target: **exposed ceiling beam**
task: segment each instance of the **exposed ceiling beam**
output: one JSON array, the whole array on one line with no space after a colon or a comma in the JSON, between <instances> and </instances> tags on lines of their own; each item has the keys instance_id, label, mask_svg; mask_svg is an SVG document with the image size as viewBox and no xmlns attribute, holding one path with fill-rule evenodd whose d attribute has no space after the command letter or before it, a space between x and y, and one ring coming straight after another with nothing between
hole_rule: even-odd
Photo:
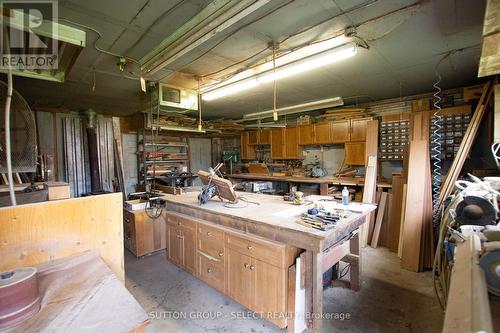
<instances>
[{"instance_id":1,"label":"exposed ceiling beam","mask_svg":"<svg viewBox=\"0 0 500 333\"><path fill-rule=\"evenodd\" d=\"M235 24L242 19L251 14L263 6L270 2L270 0L215 0L213 2L166 39L155 49L142 58L140 61L143 72L152 75L171 64L176 60L194 50L200 46Z\"/></svg>"}]
</instances>

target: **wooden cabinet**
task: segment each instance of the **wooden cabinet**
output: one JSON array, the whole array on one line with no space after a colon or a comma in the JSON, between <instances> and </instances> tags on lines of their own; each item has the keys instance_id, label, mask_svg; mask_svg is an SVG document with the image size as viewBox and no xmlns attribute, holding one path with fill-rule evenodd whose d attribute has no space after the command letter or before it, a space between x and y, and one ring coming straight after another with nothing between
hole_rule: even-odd
<instances>
[{"instance_id":1,"label":"wooden cabinet","mask_svg":"<svg viewBox=\"0 0 500 333\"><path fill-rule=\"evenodd\" d=\"M365 142L349 142L345 143L345 164L352 165L365 165Z\"/></svg>"},{"instance_id":2,"label":"wooden cabinet","mask_svg":"<svg viewBox=\"0 0 500 333\"><path fill-rule=\"evenodd\" d=\"M167 237L168 241L167 248L167 257L169 260L192 274L196 274L196 236L195 229L196 223L185 218L180 218L174 214L167 213Z\"/></svg>"},{"instance_id":3,"label":"wooden cabinet","mask_svg":"<svg viewBox=\"0 0 500 333\"><path fill-rule=\"evenodd\" d=\"M299 131L297 127L287 127L285 130L285 158L288 159L299 159L300 157L299 146Z\"/></svg>"},{"instance_id":4,"label":"wooden cabinet","mask_svg":"<svg viewBox=\"0 0 500 333\"><path fill-rule=\"evenodd\" d=\"M331 124L331 142L334 143L342 143L350 141L350 121L348 120L344 120L340 121L333 121L329 124Z\"/></svg>"},{"instance_id":5,"label":"wooden cabinet","mask_svg":"<svg viewBox=\"0 0 500 333\"><path fill-rule=\"evenodd\" d=\"M284 159L285 157L285 145L284 147L285 139L285 129L283 128L275 128L271 130L271 158L274 159Z\"/></svg>"},{"instance_id":6,"label":"wooden cabinet","mask_svg":"<svg viewBox=\"0 0 500 333\"><path fill-rule=\"evenodd\" d=\"M275 314L279 316L264 317L282 328L286 327L287 322L284 316L287 312L287 279L288 269L294 262L298 254L298 249L279 243L251 236L203 221L197 220L176 212L166 212L167 259L233 299L254 312Z\"/></svg>"},{"instance_id":7,"label":"wooden cabinet","mask_svg":"<svg viewBox=\"0 0 500 333\"><path fill-rule=\"evenodd\" d=\"M314 124L314 143L317 144L328 144L332 142L331 133L331 127L330 122L324 122L320 123Z\"/></svg>"},{"instance_id":8,"label":"wooden cabinet","mask_svg":"<svg viewBox=\"0 0 500 333\"><path fill-rule=\"evenodd\" d=\"M253 272L250 268L252 265L252 258L248 256L231 249L229 249L227 255L227 295L241 304L250 309L252 309L253 302L252 301L254 290Z\"/></svg>"},{"instance_id":9,"label":"wooden cabinet","mask_svg":"<svg viewBox=\"0 0 500 333\"><path fill-rule=\"evenodd\" d=\"M314 144L314 125L310 124L311 125L301 125L296 128L298 128L299 136L299 145L310 145Z\"/></svg>"},{"instance_id":10,"label":"wooden cabinet","mask_svg":"<svg viewBox=\"0 0 500 333\"><path fill-rule=\"evenodd\" d=\"M267 313L282 314L287 312L286 297L286 293L288 264L285 259L285 246L265 241L250 239L232 234L226 236L227 254L227 291L228 295L251 310L260 313L269 314ZM282 328L286 326L286 320L278 316L266 318Z\"/></svg>"},{"instance_id":11,"label":"wooden cabinet","mask_svg":"<svg viewBox=\"0 0 500 333\"><path fill-rule=\"evenodd\" d=\"M289 127L285 128L277 128L271 130L271 159L300 159L300 152L298 140L299 140L299 132L297 127Z\"/></svg>"},{"instance_id":12,"label":"wooden cabinet","mask_svg":"<svg viewBox=\"0 0 500 333\"><path fill-rule=\"evenodd\" d=\"M351 119L350 122L350 141L353 142L359 142L363 141L363 143L366 139L366 135L367 123L372 118L362 118L358 119Z\"/></svg>"},{"instance_id":13,"label":"wooden cabinet","mask_svg":"<svg viewBox=\"0 0 500 333\"><path fill-rule=\"evenodd\" d=\"M124 234L124 243L125 247L138 257L157 251L162 250L166 248L166 230L165 217L161 216L156 219L151 219L143 210L135 211L124 209L123 212Z\"/></svg>"},{"instance_id":14,"label":"wooden cabinet","mask_svg":"<svg viewBox=\"0 0 500 333\"><path fill-rule=\"evenodd\" d=\"M259 143L259 131L248 131L248 144L251 145L258 145Z\"/></svg>"},{"instance_id":15,"label":"wooden cabinet","mask_svg":"<svg viewBox=\"0 0 500 333\"><path fill-rule=\"evenodd\" d=\"M262 145L267 145L271 143L271 130L262 130L260 131L259 140L259 144Z\"/></svg>"},{"instance_id":16,"label":"wooden cabinet","mask_svg":"<svg viewBox=\"0 0 500 333\"><path fill-rule=\"evenodd\" d=\"M240 158L243 160L250 160L255 159L256 155L255 151L255 147L249 144L249 132L245 131L240 133Z\"/></svg>"}]
</instances>

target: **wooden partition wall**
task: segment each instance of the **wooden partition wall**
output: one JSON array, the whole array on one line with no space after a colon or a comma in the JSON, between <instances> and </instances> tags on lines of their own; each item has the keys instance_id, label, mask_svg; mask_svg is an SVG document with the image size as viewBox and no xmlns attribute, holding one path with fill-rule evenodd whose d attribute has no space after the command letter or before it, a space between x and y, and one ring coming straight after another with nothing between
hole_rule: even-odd
<instances>
[{"instance_id":1,"label":"wooden partition wall","mask_svg":"<svg viewBox=\"0 0 500 333\"><path fill-rule=\"evenodd\" d=\"M123 205L121 192L103 195L47 202L0 208L0 271L26 266L30 266L96 249L104 261L120 280L124 281L124 260L122 211Z\"/></svg>"}]
</instances>

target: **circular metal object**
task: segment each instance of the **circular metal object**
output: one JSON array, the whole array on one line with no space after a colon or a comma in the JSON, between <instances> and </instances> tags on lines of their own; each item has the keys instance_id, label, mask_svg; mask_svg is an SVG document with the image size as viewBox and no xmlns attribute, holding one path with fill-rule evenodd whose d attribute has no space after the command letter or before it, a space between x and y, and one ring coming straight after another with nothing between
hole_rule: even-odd
<instances>
[{"instance_id":1,"label":"circular metal object","mask_svg":"<svg viewBox=\"0 0 500 333\"><path fill-rule=\"evenodd\" d=\"M0 273L0 331L4 329L11 328L36 314L40 308L40 300L37 279L37 272L36 268L30 267L26 267Z\"/></svg>"},{"instance_id":2,"label":"circular metal object","mask_svg":"<svg viewBox=\"0 0 500 333\"><path fill-rule=\"evenodd\" d=\"M490 202L482 197L478 196L474 196L470 195L463 198L463 200L459 202L455 210L456 214L456 218L455 219L459 225L486 225L495 224L496 218L496 213L495 209Z\"/></svg>"},{"instance_id":3,"label":"circular metal object","mask_svg":"<svg viewBox=\"0 0 500 333\"><path fill-rule=\"evenodd\" d=\"M482 255L480 261L480 265L483 269L485 273L486 281L488 286L488 290L495 295L500 296L500 249L496 250L489 251Z\"/></svg>"}]
</instances>

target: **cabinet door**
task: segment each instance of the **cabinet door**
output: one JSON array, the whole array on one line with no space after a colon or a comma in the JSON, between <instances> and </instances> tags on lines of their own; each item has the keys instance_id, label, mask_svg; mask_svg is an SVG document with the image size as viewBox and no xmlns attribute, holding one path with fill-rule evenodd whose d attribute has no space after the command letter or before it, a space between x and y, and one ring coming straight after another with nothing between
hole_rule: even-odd
<instances>
[{"instance_id":1,"label":"cabinet door","mask_svg":"<svg viewBox=\"0 0 500 333\"><path fill-rule=\"evenodd\" d=\"M247 139L248 135L247 132L241 132L240 135L240 158L243 159L247 159L247 153L248 155L247 148Z\"/></svg>"},{"instance_id":2,"label":"cabinet door","mask_svg":"<svg viewBox=\"0 0 500 333\"><path fill-rule=\"evenodd\" d=\"M181 243L180 238L181 240L180 230L170 225L167 225L167 256L168 260L169 260L177 265L182 265L181 258Z\"/></svg>"},{"instance_id":3,"label":"cabinet door","mask_svg":"<svg viewBox=\"0 0 500 333\"><path fill-rule=\"evenodd\" d=\"M365 141L366 139L366 134L367 122L371 119L367 118L363 118L359 119L351 119L350 124L350 141L356 142L357 141Z\"/></svg>"},{"instance_id":4,"label":"cabinet door","mask_svg":"<svg viewBox=\"0 0 500 333\"><path fill-rule=\"evenodd\" d=\"M345 164L352 165L365 165L365 142L347 142L349 143L345 143Z\"/></svg>"},{"instance_id":5,"label":"cabinet door","mask_svg":"<svg viewBox=\"0 0 500 333\"><path fill-rule=\"evenodd\" d=\"M328 122L323 122L325 123L320 123L314 124L314 143L319 144L326 144L331 143L331 134L330 123Z\"/></svg>"},{"instance_id":6,"label":"cabinet door","mask_svg":"<svg viewBox=\"0 0 500 333\"><path fill-rule=\"evenodd\" d=\"M191 274L195 274L196 270L196 250L195 231L184 227L181 231L182 253L182 265L186 271L190 272Z\"/></svg>"},{"instance_id":7,"label":"cabinet door","mask_svg":"<svg viewBox=\"0 0 500 333\"><path fill-rule=\"evenodd\" d=\"M248 144L251 145L257 145L259 142L259 132L257 131L249 131L248 134Z\"/></svg>"},{"instance_id":8,"label":"cabinet door","mask_svg":"<svg viewBox=\"0 0 500 333\"><path fill-rule=\"evenodd\" d=\"M298 126L299 136L299 145L310 145L314 143L314 126L312 125L300 125L302 126Z\"/></svg>"},{"instance_id":9,"label":"cabinet door","mask_svg":"<svg viewBox=\"0 0 500 333\"><path fill-rule=\"evenodd\" d=\"M259 139L259 144L263 145L268 144L270 144L271 140L270 135L271 137L271 131L269 130L263 130L260 132Z\"/></svg>"},{"instance_id":10,"label":"cabinet door","mask_svg":"<svg viewBox=\"0 0 500 333\"><path fill-rule=\"evenodd\" d=\"M348 142L350 139L350 121L348 120L345 120L341 121L337 121L331 122L331 142L334 143L339 143Z\"/></svg>"},{"instance_id":11,"label":"cabinet door","mask_svg":"<svg viewBox=\"0 0 500 333\"><path fill-rule=\"evenodd\" d=\"M299 159L299 153L298 136L299 138L298 132L298 128L296 127L287 127L285 131L285 158L290 159Z\"/></svg>"},{"instance_id":12,"label":"cabinet door","mask_svg":"<svg viewBox=\"0 0 500 333\"><path fill-rule=\"evenodd\" d=\"M277 128L271 130L271 158L274 159L283 159L284 157L284 128Z\"/></svg>"},{"instance_id":13,"label":"cabinet door","mask_svg":"<svg viewBox=\"0 0 500 333\"><path fill-rule=\"evenodd\" d=\"M286 321L285 317L287 309L286 304L286 281L285 269L274 266L259 260L253 259L252 266L250 267L254 275L254 284L255 284L251 310L256 312L265 314L270 313L279 315L272 318L267 318L281 328L286 327Z\"/></svg>"},{"instance_id":14,"label":"cabinet door","mask_svg":"<svg viewBox=\"0 0 500 333\"><path fill-rule=\"evenodd\" d=\"M250 268L252 262L252 258L230 249L227 251L226 264L226 271L227 295L241 304L248 308L252 307L251 301L254 287L252 278L253 272Z\"/></svg>"}]
</instances>

